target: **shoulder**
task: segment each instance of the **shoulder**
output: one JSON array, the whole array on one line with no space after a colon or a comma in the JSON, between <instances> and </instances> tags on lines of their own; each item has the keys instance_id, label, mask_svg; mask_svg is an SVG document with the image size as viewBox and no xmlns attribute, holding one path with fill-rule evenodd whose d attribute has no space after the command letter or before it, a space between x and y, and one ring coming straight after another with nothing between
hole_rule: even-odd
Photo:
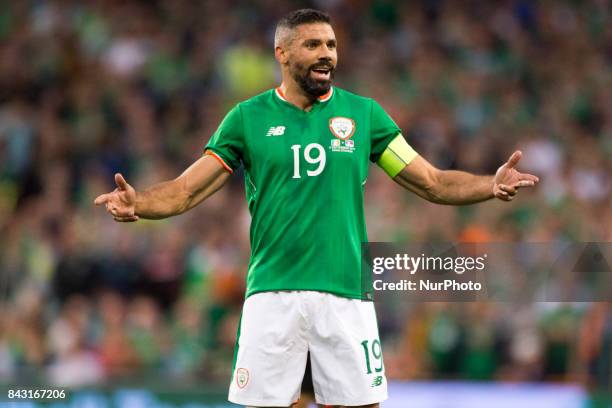
<instances>
[{"instance_id":1,"label":"shoulder","mask_svg":"<svg viewBox=\"0 0 612 408\"><path fill-rule=\"evenodd\" d=\"M333 96L340 100L348 102L352 104L357 104L366 106L370 106L375 101L371 98L359 95L338 87L333 87L335 95Z\"/></svg>"},{"instance_id":2,"label":"shoulder","mask_svg":"<svg viewBox=\"0 0 612 408\"><path fill-rule=\"evenodd\" d=\"M273 101L274 93L274 89L270 89L241 102L236 105L236 107L242 110L246 110L257 109L263 107L268 107Z\"/></svg>"}]
</instances>

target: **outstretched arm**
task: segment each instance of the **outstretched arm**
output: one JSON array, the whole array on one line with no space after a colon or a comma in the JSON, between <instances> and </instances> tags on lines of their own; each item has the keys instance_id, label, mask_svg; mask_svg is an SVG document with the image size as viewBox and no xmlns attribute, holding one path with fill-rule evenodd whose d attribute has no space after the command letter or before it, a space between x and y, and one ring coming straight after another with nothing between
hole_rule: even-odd
<instances>
[{"instance_id":1,"label":"outstretched arm","mask_svg":"<svg viewBox=\"0 0 612 408\"><path fill-rule=\"evenodd\" d=\"M497 171L495 175L481 176L454 170L439 170L422 157L418 155L393 178L400 185L429 201L441 204L456 205L472 204L490 199L494 197L506 201L511 201L521 187L533 187L539 181L538 177L528 174L518 172L515 167L522 155L520 151L516 151L511 156Z\"/></svg>"},{"instance_id":2,"label":"outstretched arm","mask_svg":"<svg viewBox=\"0 0 612 408\"><path fill-rule=\"evenodd\" d=\"M134 188L126 182L122 175L118 173L114 176L117 188L112 192L98 196L94 201L95 205L106 204L106 210L113 216L115 221L124 222L131 222L136 221L140 218L151 219L160 219L180 214L194 207L222 187L229 177L230 173L213 157L209 155L204 155L183 172L180 176L173 180L159 183L141 192L136 192Z\"/></svg>"}]
</instances>

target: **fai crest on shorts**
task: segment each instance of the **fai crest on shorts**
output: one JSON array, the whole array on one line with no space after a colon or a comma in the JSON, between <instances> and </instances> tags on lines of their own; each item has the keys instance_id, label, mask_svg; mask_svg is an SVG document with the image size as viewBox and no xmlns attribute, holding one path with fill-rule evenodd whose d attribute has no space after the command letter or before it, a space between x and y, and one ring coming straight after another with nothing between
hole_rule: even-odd
<instances>
[{"instance_id":1,"label":"fai crest on shorts","mask_svg":"<svg viewBox=\"0 0 612 408\"><path fill-rule=\"evenodd\" d=\"M329 127L334 136L342 140L346 140L352 137L354 133L355 129L355 123L352 119L344 117L335 117L330 119L329 123Z\"/></svg>"},{"instance_id":2,"label":"fai crest on shorts","mask_svg":"<svg viewBox=\"0 0 612 408\"><path fill-rule=\"evenodd\" d=\"M249 378L249 372L247 369L243 368L238 368L236 371L236 380L238 387L242 389L243 388L248 384Z\"/></svg>"}]
</instances>

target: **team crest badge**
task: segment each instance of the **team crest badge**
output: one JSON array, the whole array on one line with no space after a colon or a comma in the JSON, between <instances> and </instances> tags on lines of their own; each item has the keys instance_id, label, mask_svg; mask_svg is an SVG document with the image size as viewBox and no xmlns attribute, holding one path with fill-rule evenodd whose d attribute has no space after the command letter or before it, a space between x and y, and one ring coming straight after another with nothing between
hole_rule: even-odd
<instances>
[{"instance_id":1,"label":"team crest badge","mask_svg":"<svg viewBox=\"0 0 612 408\"><path fill-rule=\"evenodd\" d=\"M352 137L354 133L355 129L355 123L352 119L344 117L335 117L330 119L329 123L329 127L332 133L338 138L342 140L346 140Z\"/></svg>"},{"instance_id":2,"label":"team crest badge","mask_svg":"<svg viewBox=\"0 0 612 408\"><path fill-rule=\"evenodd\" d=\"M238 368L236 372L236 380L238 387L242 389L248 384L249 378L249 373L247 369L243 368Z\"/></svg>"},{"instance_id":3,"label":"team crest badge","mask_svg":"<svg viewBox=\"0 0 612 408\"><path fill-rule=\"evenodd\" d=\"M329 127L335 138L331 140L330 150L334 152L342 152L353 153L355 150L355 144L354 140L350 140L355 131L355 123L352 119L344 117L334 117L329 120Z\"/></svg>"}]
</instances>

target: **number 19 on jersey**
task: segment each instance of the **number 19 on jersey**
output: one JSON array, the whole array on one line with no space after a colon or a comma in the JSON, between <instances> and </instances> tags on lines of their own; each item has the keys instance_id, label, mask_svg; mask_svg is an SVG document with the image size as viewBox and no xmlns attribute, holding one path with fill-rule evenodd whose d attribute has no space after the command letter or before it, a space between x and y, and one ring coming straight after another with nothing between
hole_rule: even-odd
<instances>
[{"instance_id":1,"label":"number 19 on jersey","mask_svg":"<svg viewBox=\"0 0 612 408\"><path fill-rule=\"evenodd\" d=\"M319 143L310 143L305 148L303 152L304 158L305 161L310 164L318 164L315 170L306 170L306 174L311 177L319 175L324 169L326 161L326 154L324 149ZM291 146L293 153L294 170L292 178L301 178L300 171L300 155L301 145L296 144L296 145ZM318 152L313 153L314 149Z\"/></svg>"}]
</instances>

